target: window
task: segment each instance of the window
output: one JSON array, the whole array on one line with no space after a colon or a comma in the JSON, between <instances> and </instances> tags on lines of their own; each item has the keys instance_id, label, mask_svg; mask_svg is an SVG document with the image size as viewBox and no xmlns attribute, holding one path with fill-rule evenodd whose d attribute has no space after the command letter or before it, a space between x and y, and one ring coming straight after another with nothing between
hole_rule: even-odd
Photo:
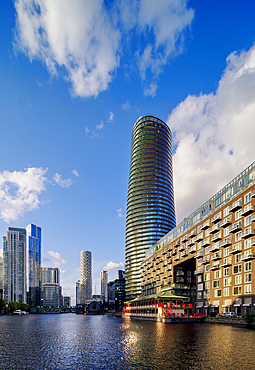
<instances>
[{"instance_id":1,"label":"window","mask_svg":"<svg viewBox=\"0 0 255 370\"><path fill-rule=\"evenodd\" d=\"M214 280L213 283L213 288L215 288L219 287L219 280Z\"/></svg>"},{"instance_id":2,"label":"window","mask_svg":"<svg viewBox=\"0 0 255 370\"><path fill-rule=\"evenodd\" d=\"M221 270L218 270L214 272L214 278L216 279L221 278Z\"/></svg>"},{"instance_id":3,"label":"window","mask_svg":"<svg viewBox=\"0 0 255 370\"><path fill-rule=\"evenodd\" d=\"M205 255L206 254L210 253L210 247L207 247L205 251Z\"/></svg>"},{"instance_id":4,"label":"window","mask_svg":"<svg viewBox=\"0 0 255 370\"><path fill-rule=\"evenodd\" d=\"M210 229L207 229L205 232L205 237L208 237L210 234Z\"/></svg>"},{"instance_id":5,"label":"window","mask_svg":"<svg viewBox=\"0 0 255 370\"><path fill-rule=\"evenodd\" d=\"M251 262L246 262L245 265L245 271L251 271Z\"/></svg>"},{"instance_id":6,"label":"window","mask_svg":"<svg viewBox=\"0 0 255 370\"><path fill-rule=\"evenodd\" d=\"M201 284L198 284L198 288L199 292L201 290L203 290L203 283L199 283Z\"/></svg>"},{"instance_id":7,"label":"window","mask_svg":"<svg viewBox=\"0 0 255 370\"><path fill-rule=\"evenodd\" d=\"M224 249L224 257L227 257L229 254L229 247L228 247Z\"/></svg>"},{"instance_id":8,"label":"window","mask_svg":"<svg viewBox=\"0 0 255 370\"><path fill-rule=\"evenodd\" d=\"M232 282L232 278L230 276L229 278L225 278L224 281L224 286L230 286Z\"/></svg>"},{"instance_id":9,"label":"window","mask_svg":"<svg viewBox=\"0 0 255 370\"><path fill-rule=\"evenodd\" d=\"M210 280L210 273L206 273L208 274L204 274L204 281L206 281Z\"/></svg>"},{"instance_id":10,"label":"window","mask_svg":"<svg viewBox=\"0 0 255 370\"><path fill-rule=\"evenodd\" d=\"M209 282L205 282L205 289L208 290L210 289L210 282L208 281Z\"/></svg>"},{"instance_id":11,"label":"window","mask_svg":"<svg viewBox=\"0 0 255 370\"><path fill-rule=\"evenodd\" d=\"M219 290L215 290L214 293L214 297L220 297L221 295L221 289L217 289Z\"/></svg>"},{"instance_id":12,"label":"window","mask_svg":"<svg viewBox=\"0 0 255 370\"><path fill-rule=\"evenodd\" d=\"M245 223L244 221L245 226L248 226L251 222L251 216L249 216L245 218Z\"/></svg>"},{"instance_id":13,"label":"window","mask_svg":"<svg viewBox=\"0 0 255 370\"><path fill-rule=\"evenodd\" d=\"M224 229L223 233L224 237L227 237L229 234L229 227L228 227Z\"/></svg>"},{"instance_id":14,"label":"window","mask_svg":"<svg viewBox=\"0 0 255 370\"><path fill-rule=\"evenodd\" d=\"M207 272L210 271L210 265L206 265L205 268L206 273Z\"/></svg>"},{"instance_id":15,"label":"window","mask_svg":"<svg viewBox=\"0 0 255 370\"><path fill-rule=\"evenodd\" d=\"M247 294L251 294L251 284L247 285L245 285L244 288L244 293Z\"/></svg>"},{"instance_id":16,"label":"window","mask_svg":"<svg viewBox=\"0 0 255 370\"><path fill-rule=\"evenodd\" d=\"M238 285L236 284L241 284L242 282L242 275L239 275L235 276L235 284Z\"/></svg>"},{"instance_id":17,"label":"window","mask_svg":"<svg viewBox=\"0 0 255 370\"><path fill-rule=\"evenodd\" d=\"M233 287L233 295L240 295L242 291L242 287L240 286L236 287Z\"/></svg>"},{"instance_id":18,"label":"window","mask_svg":"<svg viewBox=\"0 0 255 370\"><path fill-rule=\"evenodd\" d=\"M224 296L229 296L229 288L224 288Z\"/></svg>"},{"instance_id":19,"label":"window","mask_svg":"<svg viewBox=\"0 0 255 370\"><path fill-rule=\"evenodd\" d=\"M237 219L241 218L242 214L242 209L238 210L235 214L235 220L239 220Z\"/></svg>"},{"instance_id":20,"label":"window","mask_svg":"<svg viewBox=\"0 0 255 370\"><path fill-rule=\"evenodd\" d=\"M251 247L251 239L248 239L244 241L244 248L246 249L250 247Z\"/></svg>"},{"instance_id":21,"label":"window","mask_svg":"<svg viewBox=\"0 0 255 370\"><path fill-rule=\"evenodd\" d=\"M209 298L210 298L210 291L204 291L204 299Z\"/></svg>"},{"instance_id":22,"label":"window","mask_svg":"<svg viewBox=\"0 0 255 370\"><path fill-rule=\"evenodd\" d=\"M239 265L233 266L233 274L236 274L242 272L242 266L240 263Z\"/></svg>"},{"instance_id":23,"label":"window","mask_svg":"<svg viewBox=\"0 0 255 370\"><path fill-rule=\"evenodd\" d=\"M246 283L251 282L251 273L248 273L244 275L245 284Z\"/></svg>"},{"instance_id":24,"label":"window","mask_svg":"<svg viewBox=\"0 0 255 370\"><path fill-rule=\"evenodd\" d=\"M197 282L200 283L201 283L202 279L202 276L200 274L197 278Z\"/></svg>"},{"instance_id":25,"label":"window","mask_svg":"<svg viewBox=\"0 0 255 370\"><path fill-rule=\"evenodd\" d=\"M230 271L228 270L230 270L228 266L227 268L224 268L224 276L229 276Z\"/></svg>"},{"instance_id":26,"label":"window","mask_svg":"<svg viewBox=\"0 0 255 370\"><path fill-rule=\"evenodd\" d=\"M235 258L235 263L237 263L241 261L242 254L240 253L236 255Z\"/></svg>"},{"instance_id":27,"label":"window","mask_svg":"<svg viewBox=\"0 0 255 370\"><path fill-rule=\"evenodd\" d=\"M197 292L197 299L202 299L202 293L201 292Z\"/></svg>"},{"instance_id":28,"label":"window","mask_svg":"<svg viewBox=\"0 0 255 370\"><path fill-rule=\"evenodd\" d=\"M224 209L223 212L223 216L225 217L229 215L229 207L228 207Z\"/></svg>"},{"instance_id":29,"label":"window","mask_svg":"<svg viewBox=\"0 0 255 370\"><path fill-rule=\"evenodd\" d=\"M240 231L241 232L237 232L235 235L235 239L236 241L240 241L241 240L241 236L242 232Z\"/></svg>"},{"instance_id":30,"label":"window","mask_svg":"<svg viewBox=\"0 0 255 370\"><path fill-rule=\"evenodd\" d=\"M251 192L249 192L249 193L245 195L244 199L244 203L248 203L251 199Z\"/></svg>"}]
</instances>

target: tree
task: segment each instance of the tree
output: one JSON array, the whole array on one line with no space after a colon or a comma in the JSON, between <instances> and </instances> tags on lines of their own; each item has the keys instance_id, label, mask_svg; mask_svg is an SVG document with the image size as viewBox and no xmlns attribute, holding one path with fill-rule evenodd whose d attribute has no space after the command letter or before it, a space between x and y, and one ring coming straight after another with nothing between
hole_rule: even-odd
<instances>
[{"instance_id":1,"label":"tree","mask_svg":"<svg viewBox=\"0 0 255 370\"><path fill-rule=\"evenodd\" d=\"M249 308L247 308L246 311L245 316L245 320L248 325L251 325L253 323L254 317L254 312Z\"/></svg>"},{"instance_id":2,"label":"tree","mask_svg":"<svg viewBox=\"0 0 255 370\"><path fill-rule=\"evenodd\" d=\"M19 309L19 304L17 302L13 301L11 301L8 306L9 306L9 310L12 312L16 311L15 310Z\"/></svg>"}]
</instances>

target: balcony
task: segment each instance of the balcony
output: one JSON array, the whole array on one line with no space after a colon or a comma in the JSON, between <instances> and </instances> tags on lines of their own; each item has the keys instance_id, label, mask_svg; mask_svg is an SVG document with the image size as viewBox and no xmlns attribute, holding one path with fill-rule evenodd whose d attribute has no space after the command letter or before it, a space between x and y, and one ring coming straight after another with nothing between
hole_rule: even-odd
<instances>
[{"instance_id":1,"label":"balcony","mask_svg":"<svg viewBox=\"0 0 255 370\"><path fill-rule=\"evenodd\" d=\"M182 258L187 256L188 255L188 251L186 250L182 252L181 251L181 256Z\"/></svg>"},{"instance_id":2,"label":"balcony","mask_svg":"<svg viewBox=\"0 0 255 370\"><path fill-rule=\"evenodd\" d=\"M221 239L222 235L221 236L221 232L218 232L218 233L214 235L211 239L211 242L215 242Z\"/></svg>"},{"instance_id":3,"label":"balcony","mask_svg":"<svg viewBox=\"0 0 255 370\"><path fill-rule=\"evenodd\" d=\"M194 275L203 274L203 267L199 267L198 269L194 271Z\"/></svg>"},{"instance_id":4,"label":"balcony","mask_svg":"<svg viewBox=\"0 0 255 370\"><path fill-rule=\"evenodd\" d=\"M229 216L223 220L220 224L220 226L224 228L228 226L232 223L232 215Z\"/></svg>"},{"instance_id":5,"label":"balcony","mask_svg":"<svg viewBox=\"0 0 255 370\"><path fill-rule=\"evenodd\" d=\"M204 222L201 227L201 230L205 230L209 228L210 226L210 221L208 220Z\"/></svg>"},{"instance_id":6,"label":"balcony","mask_svg":"<svg viewBox=\"0 0 255 370\"><path fill-rule=\"evenodd\" d=\"M255 235L255 228L252 226L251 226L247 228L242 232L242 238L246 239L247 238L251 237L251 236Z\"/></svg>"},{"instance_id":7,"label":"balcony","mask_svg":"<svg viewBox=\"0 0 255 370\"><path fill-rule=\"evenodd\" d=\"M210 256L208 255L209 256L205 256L202 261L203 264L207 264L210 263Z\"/></svg>"},{"instance_id":8,"label":"balcony","mask_svg":"<svg viewBox=\"0 0 255 370\"><path fill-rule=\"evenodd\" d=\"M195 238L195 242L199 242L203 240L203 232L199 233Z\"/></svg>"},{"instance_id":9,"label":"balcony","mask_svg":"<svg viewBox=\"0 0 255 370\"><path fill-rule=\"evenodd\" d=\"M189 253L193 253L196 252L196 246L192 246L188 251Z\"/></svg>"},{"instance_id":10,"label":"balcony","mask_svg":"<svg viewBox=\"0 0 255 370\"><path fill-rule=\"evenodd\" d=\"M216 261L212 262L211 270L215 270L219 269L220 265L220 262L219 261Z\"/></svg>"},{"instance_id":11,"label":"balcony","mask_svg":"<svg viewBox=\"0 0 255 370\"><path fill-rule=\"evenodd\" d=\"M242 222L240 221L237 223L236 223L229 228L229 232L231 233L235 233L241 230L242 228Z\"/></svg>"},{"instance_id":12,"label":"balcony","mask_svg":"<svg viewBox=\"0 0 255 370\"><path fill-rule=\"evenodd\" d=\"M255 191L254 189L251 193L251 198L255 198Z\"/></svg>"},{"instance_id":13,"label":"balcony","mask_svg":"<svg viewBox=\"0 0 255 370\"><path fill-rule=\"evenodd\" d=\"M216 223L220 221L221 219L222 221L222 212L220 212L214 216L211 220L212 223Z\"/></svg>"},{"instance_id":14,"label":"balcony","mask_svg":"<svg viewBox=\"0 0 255 370\"><path fill-rule=\"evenodd\" d=\"M232 265L232 257L226 257L228 258L224 258L222 263L221 266L222 267L227 267L231 265Z\"/></svg>"},{"instance_id":15,"label":"balcony","mask_svg":"<svg viewBox=\"0 0 255 370\"><path fill-rule=\"evenodd\" d=\"M183 251L185 249L185 245L183 244L178 247L178 251Z\"/></svg>"},{"instance_id":16,"label":"balcony","mask_svg":"<svg viewBox=\"0 0 255 370\"><path fill-rule=\"evenodd\" d=\"M187 242L187 246L191 246L195 244L195 241L193 237L192 239Z\"/></svg>"},{"instance_id":17,"label":"balcony","mask_svg":"<svg viewBox=\"0 0 255 370\"><path fill-rule=\"evenodd\" d=\"M242 214L242 216L246 216L254 212L255 211L255 207L254 204L250 203L244 207Z\"/></svg>"},{"instance_id":18,"label":"balcony","mask_svg":"<svg viewBox=\"0 0 255 370\"><path fill-rule=\"evenodd\" d=\"M168 254L167 253L167 249L166 248L162 251L162 255Z\"/></svg>"},{"instance_id":19,"label":"balcony","mask_svg":"<svg viewBox=\"0 0 255 370\"><path fill-rule=\"evenodd\" d=\"M251 216L251 222L255 222L255 214Z\"/></svg>"},{"instance_id":20,"label":"balcony","mask_svg":"<svg viewBox=\"0 0 255 370\"><path fill-rule=\"evenodd\" d=\"M248 261L254 259L255 257L254 252L253 254L252 250L248 250L250 251L245 252L241 259L243 261Z\"/></svg>"},{"instance_id":21,"label":"balcony","mask_svg":"<svg viewBox=\"0 0 255 370\"><path fill-rule=\"evenodd\" d=\"M235 244L234 244L229 253L234 254L242 251L242 243L240 242Z\"/></svg>"},{"instance_id":22,"label":"balcony","mask_svg":"<svg viewBox=\"0 0 255 370\"><path fill-rule=\"evenodd\" d=\"M180 245L180 240L178 240L174 243L173 244L173 248L174 248Z\"/></svg>"},{"instance_id":23,"label":"balcony","mask_svg":"<svg viewBox=\"0 0 255 370\"><path fill-rule=\"evenodd\" d=\"M189 233L188 237L191 238L195 236L196 236L196 229L194 229Z\"/></svg>"},{"instance_id":24,"label":"balcony","mask_svg":"<svg viewBox=\"0 0 255 370\"><path fill-rule=\"evenodd\" d=\"M242 200L240 199L236 201L229 207L229 211L231 212L235 212L241 208L242 208Z\"/></svg>"},{"instance_id":25,"label":"balcony","mask_svg":"<svg viewBox=\"0 0 255 370\"><path fill-rule=\"evenodd\" d=\"M173 248L172 254L173 256L176 255L177 251L176 247L174 250Z\"/></svg>"},{"instance_id":26,"label":"balcony","mask_svg":"<svg viewBox=\"0 0 255 370\"><path fill-rule=\"evenodd\" d=\"M181 238L181 243L186 242L188 239L188 235L186 235Z\"/></svg>"},{"instance_id":27,"label":"balcony","mask_svg":"<svg viewBox=\"0 0 255 370\"><path fill-rule=\"evenodd\" d=\"M201 250L195 254L194 258L199 258L203 256L203 250Z\"/></svg>"},{"instance_id":28,"label":"balcony","mask_svg":"<svg viewBox=\"0 0 255 370\"><path fill-rule=\"evenodd\" d=\"M204 247L211 245L210 244L210 238L209 237L207 238L202 242L201 246Z\"/></svg>"},{"instance_id":29,"label":"balcony","mask_svg":"<svg viewBox=\"0 0 255 370\"><path fill-rule=\"evenodd\" d=\"M211 256L211 260L217 260L222 258L222 254L221 251L219 251L215 253Z\"/></svg>"},{"instance_id":30,"label":"balcony","mask_svg":"<svg viewBox=\"0 0 255 370\"><path fill-rule=\"evenodd\" d=\"M167 265L166 269L167 271L171 271L172 269L172 265L170 264L168 265Z\"/></svg>"},{"instance_id":31,"label":"balcony","mask_svg":"<svg viewBox=\"0 0 255 370\"><path fill-rule=\"evenodd\" d=\"M211 252L219 250L220 246L220 243L218 242L213 244L212 245L210 250Z\"/></svg>"},{"instance_id":32,"label":"balcony","mask_svg":"<svg viewBox=\"0 0 255 370\"><path fill-rule=\"evenodd\" d=\"M174 262L180 259L180 258L179 254L178 254L174 256L173 260Z\"/></svg>"},{"instance_id":33,"label":"balcony","mask_svg":"<svg viewBox=\"0 0 255 370\"><path fill-rule=\"evenodd\" d=\"M213 234L219 231L220 229L219 224L215 225L210 229L210 234Z\"/></svg>"},{"instance_id":34,"label":"balcony","mask_svg":"<svg viewBox=\"0 0 255 370\"><path fill-rule=\"evenodd\" d=\"M232 236L225 238L224 240L220 242L220 247L224 247L228 246L232 244Z\"/></svg>"}]
</instances>

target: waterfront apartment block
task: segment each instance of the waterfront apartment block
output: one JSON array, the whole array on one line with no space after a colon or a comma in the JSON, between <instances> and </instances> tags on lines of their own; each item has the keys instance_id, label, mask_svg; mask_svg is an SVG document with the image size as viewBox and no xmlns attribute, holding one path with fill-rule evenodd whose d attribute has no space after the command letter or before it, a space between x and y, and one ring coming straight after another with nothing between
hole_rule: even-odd
<instances>
[{"instance_id":1,"label":"waterfront apartment block","mask_svg":"<svg viewBox=\"0 0 255 370\"><path fill-rule=\"evenodd\" d=\"M255 161L253 163L182 222L162 238L146 252L146 257L142 264L142 295L146 296L166 291L170 293L189 297L193 308L193 312L207 314L214 312L225 312L232 311L239 315L244 314L247 307L255 310Z\"/></svg>"}]
</instances>

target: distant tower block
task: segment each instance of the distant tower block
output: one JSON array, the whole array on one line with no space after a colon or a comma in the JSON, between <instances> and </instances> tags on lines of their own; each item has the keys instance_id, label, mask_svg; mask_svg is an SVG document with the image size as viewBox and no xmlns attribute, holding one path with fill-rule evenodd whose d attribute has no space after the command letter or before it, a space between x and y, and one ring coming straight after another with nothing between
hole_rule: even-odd
<instances>
[{"instance_id":1,"label":"distant tower block","mask_svg":"<svg viewBox=\"0 0 255 370\"><path fill-rule=\"evenodd\" d=\"M146 116L138 119L134 126L132 133L130 170L129 177L127 207L126 230L125 256L126 270L126 295L127 301L136 297L141 293L141 263L145 257L145 251L153 245L176 225L173 185L172 164L172 138L170 128L161 120L152 116Z\"/></svg>"},{"instance_id":2,"label":"distant tower block","mask_svg":"<svg viewBox=\"0 0 255 370\"><path fill-rule=\"evenodd\" d=\"M89 251L81 251L80 256L80 303L84 303L86 301L91 300L92 296L92 253Z\"/></svg>"}]
</instances>

